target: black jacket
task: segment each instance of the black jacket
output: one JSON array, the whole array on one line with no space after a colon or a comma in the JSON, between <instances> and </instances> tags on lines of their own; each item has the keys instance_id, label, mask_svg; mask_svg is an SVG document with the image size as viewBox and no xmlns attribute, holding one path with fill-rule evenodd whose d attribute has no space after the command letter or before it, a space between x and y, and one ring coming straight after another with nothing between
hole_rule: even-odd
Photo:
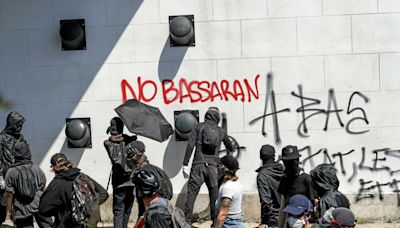
<instances>
[{"instance_id":1,"label":"black jacket","mask_svg":"<svg viewBox=\"0 0 400 228\"><path fill-rule=\"evenodd\" d=\"M131 180L130 176L132 174L127 167L129 161L127 161L127 150L128 152L127 145L132 141L136 140L136 136L129 136L124 134L122 135L111 136L108 140L104 140L104 145L112 164L112 185L114 189L125 183Z\"/></svg>"},{"instance_id":2,"label":"black jacket","mask_svg":"<svg viewBox=\"0 0 400 228\"><path fill-rule=\"evenodd\" d=\"M345 195L338 191L339 185L340 183L336 175L336 170L333 165L329 164L320 164L312 170L310 172L311 177L313 181L317 194L320 198L317 207L317 217L321 218L327 210L331 207L343 207L350 208L350 203Z\"/></svg>"},{"instance_id":3,"label":"black jacket","mask_svg":"<svg viewBox=\"0 0 400 228\"><path fill-rule=\"evenodd\" d=\"M220 145L222 141L228 151L233 151L234 149L232 144L226 132L223 128L219 127L218 124L220 120L219 113L207 111L205 115L205 121L197 124L193 128L189 137L185 155L183 162L184 167L188 165L194 147L196 146L196 148L192 164L206 163L215 165L218 161L218 156L220 149ZM219 131L219 135L218 142L220 142L218 147L213 151L209 152L206 154L202 154L201 147L197 145L198 138L198 134L200 130L204 125L213 125L217 127Z\"/></svg>"},{"instance_id":4,"label":"black jacket","mask_svg":"<svg viewBox=\"0 0 400 228\"><path fill-rule=\"evenodd\" d=\"M14 146L16 142L21 140L25 140L21 132L22 124L25 120L23 116L16 112L11 112L7 117L7 121L6 126L0 134L0 175L5 176L7 170L14 162Z\"/></svg>"},{"instance_id":5,"label":"black jacket","mask_svg":"<svg viewBox=\"0 0 400 228\"><path fill-rule=\"evenodd\" d=\"M42 195L39 207L39 214L45 217L54 216L55 218L54 224L53 228L81 228L81 226L74 224L72 220L71 211L72 211L71 204L72 195L73 187L73 182L76 177L80 172L80 169L76 168L72 168L68 170L58 173L50 183L47 188ZM98 191L100 198L100 204L106 201L108 197L107 191L99 184L93 180L95 187L97 193Z\"/></svg>"},{"instance_id":6,"label":"black jacket","mask_svg":"<svg viewBox=\"0 0 400 228\"><path fill-rule=\"evenodd\" d=\"M258 172L257 179L257 186L260 200L261 208L261 223L270 226L278 226L279 211L280 205L280 195L277 190L281 179L284 174L284 166L280 163L275 162L273 163L265 164L261 167L255 171Z\"/></svg>"}]
</instances>

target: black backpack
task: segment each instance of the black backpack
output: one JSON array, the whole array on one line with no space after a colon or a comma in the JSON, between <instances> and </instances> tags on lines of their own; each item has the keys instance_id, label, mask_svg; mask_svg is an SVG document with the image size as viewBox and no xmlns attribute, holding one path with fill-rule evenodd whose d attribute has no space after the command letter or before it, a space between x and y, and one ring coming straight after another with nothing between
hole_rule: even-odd
<instances>
[{"instance_id":1,"label":"black backpack","mask_svg":"<svg viewBox=\"0 0 400 228\"><path fill-rule=\"evenodd\" d=\"M202 147L202 151L204 154L208 154L212 155L216 152L215 151L219 145L219 131L218 126L211 125L207 124L205 124L205 125L201 127L199 133L198 142L201 146Z\"/></svg>"},{"instance_id":2,"label":"black backpack","mask_svg":"<svg viewBox=\"0 0 400 228\"><path fill-rule=\"evenodd\" d=\"M72 197L71 201L72 211L72 218L75 223L80 224L86 225L96 217L99 216L99 194L96 192L94 183L92 179L86 175L81 172L75 179L73 183Z\"/></svg>"},{"instance_id":3,"label":"black backpack","mask_svg":"<svg viewBox=\"0 0 400 228\"><path fill-rule=\"evenodd\" d=\"M191 225L187 223L185 216L183 212L180 208L176 207L174 207L168 200L168 203L166 207L161 205L152 205L150 206L148 211L145 212L144 216L145 220L151 219L151 215L153 214L157 214L162 216L165 220L167 220L171 219L172 225L173 228L189 228L193 227Z\"/></svg>"},{"instance_id":4,"label":"black backpack","mask_svg":"<svg viewBox=\"0 0 400 228\"><path fill-rule=\"evenodd\" d=\"M34 173L31 168L31 165L27 166L26 165L23 165L19 166L15 166L16 171L17 170L18 174L18 178L17 185L15 191L19 201L23 204L28 204L33 201L34 198L38 189L35 176Z\"/></svg>"}]
</instances>

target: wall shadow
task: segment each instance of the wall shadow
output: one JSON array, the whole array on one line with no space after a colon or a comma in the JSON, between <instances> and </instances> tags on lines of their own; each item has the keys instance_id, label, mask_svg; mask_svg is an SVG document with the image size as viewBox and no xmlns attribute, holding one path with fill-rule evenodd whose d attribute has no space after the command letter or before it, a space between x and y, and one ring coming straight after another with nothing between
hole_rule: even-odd
<instances>
[{"instance_id":1,"label":"wall shadow","mask_svg":"<svg viewBox=\"0 0 400 228\"><path fill-rule=\"evenodd\" d=\"M14 105L0 109L0 131L5 126L7 114L11 111L16 110L26 117L23 133L28 142L32 144L32 160L37 164L50 162L43 160L47 154L65 125L65 118L83 117L74 112L80 101L95 78L120 39L126 28L131 22L144 1L144 0L113 2L108 0L99 3L102 7L92 6L96 9L103 7L105 15L87 10L88 4L84 4L84 8L71 12L67 3L59 3L58 7L53 6L51 14L55 20L52 28L45 29L23 28L15 28L21 30L21 37L16 37L14 42L18 43L22 36L28 33L31 38L28 42L38 42L29 50L20 49L28 55L26 65L10 66L0 66L0 83L4 83L6 77L12 82L8 87L20 91L20 97L14 100L16 92L0 85L0 89L7 91L7 96L3 97ZM57 24L59 20L86 18L86 38L87 50L81 51L61 51L61 41ZM20 20L26 24L26 19L41 13L39 9L48 9L48 1L42 1L41 3L26 3L22 4L2 2L3 6L10 8L24 7L23 11L27 17ZM85 149L69 149L65 141L59 152L64 153L73 161L75 165L79 165ZM9 56L20 55L10 49L4 50ZM0 32L14 34L13 28L6 30L1 27ZM39 104L32 94L38 94L43 102ZM39 75L39 79L28 80L26 74L32 78ZM50 119L48 126L39 125L46 122L46 118ZM15 27L25 27L25 24L19 25L15 23ZM10 71L11 75L4 76L6 71ZM34 131L40 132L34 138ZM35 4L35 8L28 5L30 4ZM44 91L47 86L49 91ZM40 108L45 108L42 113ZM19 78L15 79L14 74ZM21 46L25 45L21 41ZM98 22L101 18L102 22ZM44 50L40 50L42 46Z\"/></svg>"},{"instance_id":2,"label":"wall shadow","mask_svg":"<svg viewBox=\"0 0 400 228\"><path fill-rule=\"evenodd\" d=\"M184 57L188 49L188 46L170 47L170 38L168 38L165 43L162 51L160 57L158 67L158 74L160 82L164 80L172 80L175 78L178 71L180 67Z\"/></svg>"},{"instance_id":3,"label":"wall shadow","mask_svg":"<svg viewBox=\"0 0 400 228\"><path fill-rule=\"evenodd\" d=\"M185 152L187 144L187 141L175 141L175 134L173 133L170 137L169 141L164 153L163 162L163 168L167 175L171 178L175 177L181 170Z\"/></svg>"}]
</instances>

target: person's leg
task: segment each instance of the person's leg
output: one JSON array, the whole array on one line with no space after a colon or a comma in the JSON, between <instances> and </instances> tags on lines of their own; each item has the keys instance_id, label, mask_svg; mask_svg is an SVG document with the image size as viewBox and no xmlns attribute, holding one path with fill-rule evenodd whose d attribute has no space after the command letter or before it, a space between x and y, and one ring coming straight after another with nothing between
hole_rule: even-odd
<instances>
[{"instance_id":1,"label":"person's leg","mask_svg":"<svg viewBox=\"0 0 400 228\"><path fill-rule=\"evenodd\" d=\"M51 217L45 217L41 215L38 213L37 213L34 215L35 219L36 222L40 228L51 228L53 225L53 221Z\"/></svg>"},{"instance_id":2,"label":"person's leg","mask_svg":"<svg viewBox=\"0 0 400 228\"><path fill-rule=\"evenodd\" d=\"M1 189L0 192L0 225L5 222L7 213L6 206L6 194L4 189Z\"/></svg>"},{"instance_id":3,"label":"person's leg","mask_svg":"<svg viewBox=\"0 0 400 228\"><path fill-rule=\"evenodd\" d=\"M126 186L128 187L124 187L125 196L124 199L124 205L123 224L123 228L126 228L128 224L130 215L134 200L134 187L132 186Z\"/></svg>"},{"instance_id":4,"label":"person's leg","mask_svg":"<svg viewBox=\"0 0 400 228\"><path fill-rule=\"evenodd\" d=\"M117 228L123 228L123 224L124 208L124 201L125 193L123 190L123 188L115 188L117 189L113 189L113 219L114 227Z\"/></svg>"},{"instance_id":5,"label":"person's leg","mask_svg":"<svg viewBox=\"0 0 400 228\"><path fill-rule=\"evenodd\" d=\"M205 177L205 182L207 186L209 194L210 206L210 214L211 220L215 220L214 219L217 215L217 213L215 203L217 199L218 195L218 178L217 176L218 172L217 167L213 165L209 165L207 168L207 173Z\"/></svg>"},{"instance_id":6,"label":"person's leg","mask_svg":"<svg viewBox=\"0 0 400 228\"><path fill-rule=\"evenodd\" d=\"M192 216L194 204L195 201L201 186L204 182L204 177L202 169L204 166L204 164L194 164L196 165L192 165L192 166L188 183L188 189L187 200L185 206L185 213L186 219L189 224L192 224Z\"/></svg>"},{"instance_id":7,"label":"person's leg","mask_svg":"<svg viewBox=\"0 0 400 228\"><path fill-rule=\"evenodd\" d=\"M228 217L227 217L222 227L225 228L245 228L244 224L243 224L242 220L238 219L231 219Z\"/></svg>"}]
</instances>

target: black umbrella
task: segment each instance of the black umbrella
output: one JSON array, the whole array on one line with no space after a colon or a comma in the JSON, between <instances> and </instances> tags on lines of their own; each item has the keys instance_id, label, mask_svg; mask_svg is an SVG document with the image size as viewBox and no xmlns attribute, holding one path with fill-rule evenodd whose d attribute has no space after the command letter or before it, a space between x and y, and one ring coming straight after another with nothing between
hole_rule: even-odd
<instances>
[{"instance_id":1,"label":"black umbrella","mask_svg":"<svg viewBox=\"0 0 400 228\"><path fill-rule=\"evenodd\" d=\"M130 132L161 142L165 141L173 133L173 129L171 125L164 117L158 108L142 103L135 99L130 99L123 104L114 109Z\"/></svg>"}]
</instances>

